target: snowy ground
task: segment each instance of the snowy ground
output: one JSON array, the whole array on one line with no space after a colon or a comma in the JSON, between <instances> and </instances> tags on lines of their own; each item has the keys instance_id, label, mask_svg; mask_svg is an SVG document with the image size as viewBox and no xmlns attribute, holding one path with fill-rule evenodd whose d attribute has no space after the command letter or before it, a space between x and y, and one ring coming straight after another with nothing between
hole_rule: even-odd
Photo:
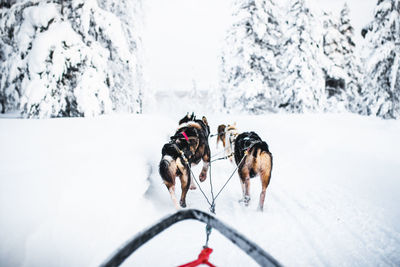
<instances>
[{"instance_id":1,"label":"snowy ground","mask_svg":"<svg viewBox=\"0 0 400 267\"><path fill-rule=\"evenodd\" d=\"M119 246L139 231L174 211L171 200L158 174L157 168L161 147L176 128L178 119L185 114L105 116L91 119L63 119L41 120L0 119L0 266L97 266ZM211 130L215 133L218 124L236 122L240 131L254 130L269 143L274 159L272 178L267 194L264 213L255 212L261 185L257 177L251 181L252 204L247 209L239 204L240 187L237 174L218 199L216 209L217 217L257 243L284 265L293 266L400 266L400 260L400 168L400 121L388 121L351 115L293 115L235 116L208 114ZM173 226L140 248L123 266L174 266L196 259L205 240L205 226L197 221L186 221ZM214 250L210 261L219 266L256 266L255 262L214 230L209 244ZM227 161L217 161L212 166L212 178L217 190L224 183L235 167ZM189 192L187 202L190 207L209 210L200 190ZM215 140L210 139L212 151L216 155ZM209 179L202 185L209 194ZM195 174L199 174L200 166L194 169Z\"/></svg>"}]
</instances>

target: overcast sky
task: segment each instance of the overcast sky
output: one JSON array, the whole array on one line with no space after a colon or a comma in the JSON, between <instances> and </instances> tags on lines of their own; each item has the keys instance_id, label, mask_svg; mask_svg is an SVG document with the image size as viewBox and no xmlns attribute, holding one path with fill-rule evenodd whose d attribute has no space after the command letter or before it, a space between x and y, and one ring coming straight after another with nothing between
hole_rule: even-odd
<instances>
[{"instance_id":1,"label":"overcast sky","mask_svg":"<svg viewBox=\"0 0 400 267\"><path fill-rule=\"evenodd\" d=\"M225 33L231 22L231 0L144 0L145 24L143 40L145 52L145 71L148 85L155 90L191 90L194 81L199 89L210 89L218 85L218 81L220 58L220 50ZM377 0L347 0L350 11L350 17L355 28L358 36L362 27L372 19L373 13ZM343 6L346 0L310 0L309 2L316 5L315 7L338 14Z\"/></svg>"}]
</instances>

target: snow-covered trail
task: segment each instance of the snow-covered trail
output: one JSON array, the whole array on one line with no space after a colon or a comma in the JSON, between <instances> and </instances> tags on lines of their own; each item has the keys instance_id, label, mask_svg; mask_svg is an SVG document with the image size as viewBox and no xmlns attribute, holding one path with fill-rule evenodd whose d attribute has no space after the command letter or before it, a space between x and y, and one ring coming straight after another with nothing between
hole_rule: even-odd
<instances>
[{"instance_id":1,"label":"snow-covered trail","mask_svg":"<svg viewBox=\"0 0 400 267\"><path fill-rule=\"evenodd\" d=\"M240 131L254 130L268 142L274 157L274 166L271 183L267 191L266 208L264 213L255 212L261 188L259 177L253 178L251 184L252 203L248 209L239 204L238 200L241 196L240 184L236 173L217 201L217 216L262 246L285 265L293 266L304 265L322 266L337 265L365 266L388 265L398 265L400 261L400 236L399 229L400 215L397 205L399 184L398 177L400 166L399 161L395 159L395 152L399 147L395 132L400 130L399 124L353 116L316 115L302 116L284 116L268 116L235 118ZM214 192L218 191L235 168L229 161L220 161L212 163L212 173ZM188 200L189 206L208 210L208 205L200 192L196 190L189 193ZM234 123L230 117L210 122L214 132L219 123ZM210 144L214 154L221 152L215 146L215 139L211 139ZM209 180L201 185L210 196ZM219 236L217 244L225 246L228 241ZM220 259L222 264L226 262L225 248ZM200 244L204 241L204 229L200 228L201 233ZM170 204L168 194L164 193L164 201ZM235 258L230 264L241 266ZM218 248L213 255L218 263ZM248 264L249 259L244 256L243 264ZM371 129L371 123L378 124L375 129ZM196 167L195 174L200 173L200 167ZM177 234L171 232L171 240ZM237 254L238 249L234 249L233 255Z\"/></svg>"},{"instance_id":2,"label":"snow-covered trail","mask_svg":"<svg viewBox=\"0 0 400 267\"><path fill-rule=\"evenodd\" d=\"M20 120L0 120L0 248L0 266L96 266L112 253L118 246L142 229L174 211L169 195L159 176L157 167L162 145L175 130L180 115L107 116L93 119ZM237 173L218 198L216 206L217 217L256 242L283 264L289 266L373 266L380 265L395 266L400 264L400 212L398 208L400 181L400 158L396 156L400 148L400 123L350 115L280 115L258 116L225 116L212 114L207 116L213 133L219 124L236 122L240 131L254 130L267 141L274 156L274 166L271 183L267 191L264 214L256 211L261 186L258 176L251 181L252 204L247 208L238 203L241 193ZM124 266L175 266L195 259L205 241L205 225L195 221L187 221L176 224L146 244L127 260ZM216 231L212 232L209 244L214 250L210 261L219 266L256 266L256 263ZM212 179L216 193L236 167L228 161L218 161L212 164ZM208 210L208 205L198 189L188 193L187 202L189 207ZM213 137L210 142L213 154L219 153ZM209 196L210 188L208 179L201 185ZM200 165L192 169L197 176L200 171Z\"/></svg>"}]
</instances>

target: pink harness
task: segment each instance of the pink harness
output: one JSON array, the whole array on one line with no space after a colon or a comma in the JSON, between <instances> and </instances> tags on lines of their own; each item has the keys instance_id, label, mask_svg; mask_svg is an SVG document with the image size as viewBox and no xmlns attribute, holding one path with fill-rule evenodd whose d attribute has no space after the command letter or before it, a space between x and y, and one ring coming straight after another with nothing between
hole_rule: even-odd
<instances>
[{"instance_id":1,"label":"pink harness","mask_svg":"<svg viewBox=\"0 0 400 267\"><path fill-rule=\"evenodd\" d=\"M189 139L185 132L181 132L184 137L186 140L187 141L189 141Z\"/></svg>"}]
</instances>

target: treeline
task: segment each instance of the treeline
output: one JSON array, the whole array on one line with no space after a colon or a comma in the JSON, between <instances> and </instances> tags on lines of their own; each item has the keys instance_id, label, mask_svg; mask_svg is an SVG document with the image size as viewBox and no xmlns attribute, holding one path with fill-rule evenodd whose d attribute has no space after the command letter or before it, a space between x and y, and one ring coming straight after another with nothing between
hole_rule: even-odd
<instances>
[{"instance_id":1,"label":"treeline","mask_svg":"<svg viewBox=\"0 0 400 267\"><path fill-rule=\"evenodd\" d=\"M338 16L324 13L322 17L313 13L305 0L291 0L288 10L282 10L274 0L242 0L236 2L235 22L229 31L222 57L222 67L221 96L224 109L228 111L237 111L255 113L278 112L282 111L294 113L309 112L339 112L346 111L366 115L374 115L386 118L400 118L400 0L379 0L376 7L373 21L363 29L362 34L368 44L361 48L363 53L356 53L356 44L354 40L354 29L349 18L349 7L345 5Z\"/></svg>"}]
</instances>

